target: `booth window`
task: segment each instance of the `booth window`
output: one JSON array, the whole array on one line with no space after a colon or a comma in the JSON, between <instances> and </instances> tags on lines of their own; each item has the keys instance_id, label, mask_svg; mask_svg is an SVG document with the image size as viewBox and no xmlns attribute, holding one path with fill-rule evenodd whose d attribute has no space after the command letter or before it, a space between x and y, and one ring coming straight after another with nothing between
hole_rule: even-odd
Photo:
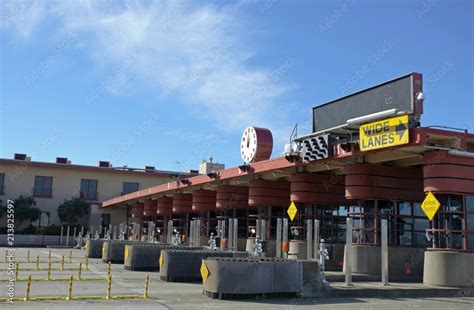
<instances>
[{"instance_id":1,"label":"booth window","mask_svg":"<svg viewBox=\"0 0 474 310\"><path fill-rule=\"evenodd\" d=\"M467 249L474 251L474 195L466 195L465 197L466 205L465 203L466 209L466 225L468 233L467 234Z\"/></svg>"},{"instance_id":2,"label":"booth window","mask_svg":"<svg viewBox=\"0 0 474 310\"><path fill-rule=\"evenodd\" d=\"M359 208L352 207L349 211L347 215L353 219L353 242L357 244L380 245L380 228L382 219L386 219L388 226L388 240L390 246L427 247L426 229L429 228L429 222L421 210L419 202L380 200L367 200L359 202Z\"/></svg>"},{"instance_id":3,"label":"booth window","mask_svg":"<svg viewBox=\"0 0 474 310\"><path fill-rule=\"evenodd\" d=\"M431 227L426 230L431 238L431 248L438 249L448 249L462 251L474 251L474 195L440 194L436 196L441 205L437 214L433 219Z\"/></svg>"}]
</instances>

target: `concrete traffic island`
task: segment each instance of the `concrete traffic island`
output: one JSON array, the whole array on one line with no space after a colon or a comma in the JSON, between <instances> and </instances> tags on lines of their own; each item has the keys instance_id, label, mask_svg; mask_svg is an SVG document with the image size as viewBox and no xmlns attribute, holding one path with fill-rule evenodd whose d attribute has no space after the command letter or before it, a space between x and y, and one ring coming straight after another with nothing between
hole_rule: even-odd
<instances>
[{"instance_id":1,"label":"concrete traffic island","mask_svg":"<svg viewBox=\"0 0 474 310\"><path fill-rule=\"evenodd\" d=\"M277 296L296 297L315 297L321 295L323 286L316 261L292 261L283 259L269 258L264 259L250 258L222 258L210 257L202 261L201 272L203 279L203 290L205 295L212 298L225 299L233 299Z\"/></svg>"},{"instance_id":2,"label":"concrete traffic island","mask_svg":"<svg viewBox=\"0 0 474 310\"><path fill-rule=\"evenodd\" d=\"M423 264L425 249L423 248L399 247L388 247L388 272L390 276L402 277L413 276L421 276L423 273ZM361 274L376 275L381 275L381 248L378 246L354 245L352 251L352 272Z\"/></svg>"},{"instance_id":3,"label":"concrete traffic island","mask_svg":"<svg viewBox=\"0 0 474 310\"><path fill-rule=\"evenodd\" d=\"M125 240L107 240L103 242L102 251L102 262L107 263L119 264L123 264L124 260L125 246L129 244L146 244L145 242Z\"/></svg>"},{"instance_id":4,"label":"concrete traffic island","mask_svg":"<svg viewBox=\"0 0 474 310\"><path fill-rule=\"evenodd\" d=\"M124 269L132 271L159 271L160 267L159 260L161 254L161 250L166 249L178 249L184 251L202 250L202 247L194 247L180 246L165 244L130 244L125 246L124 257Z\"/></svg>"},{"instance_id":5,"label":"concrete traffic island","mask_svg":"<svg viewBox=\"0 0 474 310\"><path fill-rule=\"evenodd\" d=\"M249 257L249 254L245 252L223 251L201 250L192 251L174 250L162 250L160 260L160 280L168 282L195 282L202 281L200 269L201 268L202 260L211 257L247 258Z\"/></svg>"},{"instance_id":6,"label":"concrete traffic island","mask_svg":"<svg viewBox=\"0 0 474 310\"><path fill-rule=\"evenodd\" d=\"M425 284L452 287L459 287L470 288L470 290L474 290L474 253L466 253L450 251L425 251L424 264L423 283Z\"/></svg>"},{"instance_id":7,"label":"concrete traffic island","mask_svg":"<svg viewBox=\"0 0 474 310\"><path fill-rule=\"evenodd\" d=\"M102 256L102 249L104 241L107 241L104 239L90 239L86 241L85 250L86 248L86 257L91 258L101 258Z\"/></svg>"}]
</instances>

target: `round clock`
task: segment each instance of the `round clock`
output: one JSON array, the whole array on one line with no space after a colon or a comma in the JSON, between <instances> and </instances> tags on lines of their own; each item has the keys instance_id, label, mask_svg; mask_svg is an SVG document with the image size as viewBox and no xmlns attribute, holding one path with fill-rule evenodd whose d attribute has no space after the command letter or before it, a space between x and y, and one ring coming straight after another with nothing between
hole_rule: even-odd
<instances>
[{"instance_id":1,"label":"round clock","mask_svg":"<svg viewBox=\"0 0 474 310\"><path fill-rule=\"evenodd\" d=\"M241 145L240 150L242 159L246 163L250 163L269 159L271 155L273 146L273 139L271 131L267 129L263 128L253 127L249 126L244 130L241 141Z\"/></svg>"}]
</instances>

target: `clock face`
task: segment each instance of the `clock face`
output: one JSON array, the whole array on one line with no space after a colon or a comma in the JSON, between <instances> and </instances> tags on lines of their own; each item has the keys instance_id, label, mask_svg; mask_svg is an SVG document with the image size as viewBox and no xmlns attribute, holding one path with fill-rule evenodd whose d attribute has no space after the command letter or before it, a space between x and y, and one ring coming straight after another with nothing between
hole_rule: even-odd
<instances>
[{"instance_id":1,"label":"clock face","mask_svg":"<svg viewBox=\"0 0 474 310\"><path fill-rule=\"evenodd\" d=\"M242 137L240 150L241 152L241 156L244 162L247 163L253 162L255 160L255 156L257 152L257 134L254 128L252 127L247 127L244 131Z\"/></svg>"}]
</instances>

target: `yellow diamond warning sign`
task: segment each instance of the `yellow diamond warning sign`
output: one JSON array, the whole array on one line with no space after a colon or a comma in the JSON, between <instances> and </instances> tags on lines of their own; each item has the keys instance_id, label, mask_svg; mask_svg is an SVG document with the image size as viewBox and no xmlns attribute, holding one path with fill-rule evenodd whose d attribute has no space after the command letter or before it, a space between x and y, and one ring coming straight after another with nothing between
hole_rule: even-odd
<instances>
[{"instance_id":1,"label":"yellow diamond warning sign","mask_svg":"<svg viewBox=\"0 0 474 310\"><path fill-rule=\"evenodd\" d=\"M200 272L204 283L206 281L209 275L209 272L207 267L204 261L203 260L201 265Z\"/></svg>"},{"instance_id":2,"label":"yellow diamond warning sign","mask_svg":"<svg viewBox=\"0 0 474 310\"><path fill-rule=\"evenodd\" d=\"M360 147L361 151L365 151L389 147L398 145L407 144L409 141L408 115L404 115L402 116L396 117L375 122L367 124L361 125L359 129L360 141Z\"/></svg>"},{"instance_id":3,"label":"yellow diamond warning sign","mask_svg":"<svg viewBox=\"0 0 474 310\"><path fill-rule=\"evenodd\" d=\"M125 260L127 260L129 255L129 250L127 246L125 248L124 256Z\"/></svg>"},{"instance_id":4,"label":"yellow diamond warning sign","mask_svg":"<svg viewBox=\"0 0 474 310\"><path fill-rule=\"evenodd\" d=\"M298 211L298 210L294 202L291 202L291 203L288 209L287 210L287 214L288 214L291 221L293 221Z\"/></svg>"},{"instance_id":5,"label":"yellow diamond warning sign","mask_svg":"<svg viewBox=\"0 0 474 310\"><path fill-rule=\"evenodd\" d=\"M430 192L429 192L423 202L421 206L421 207L425 214L429 219L431 221L437 212L440 206L439 202L434 195Z\"/></svg>"}]
</instances>

